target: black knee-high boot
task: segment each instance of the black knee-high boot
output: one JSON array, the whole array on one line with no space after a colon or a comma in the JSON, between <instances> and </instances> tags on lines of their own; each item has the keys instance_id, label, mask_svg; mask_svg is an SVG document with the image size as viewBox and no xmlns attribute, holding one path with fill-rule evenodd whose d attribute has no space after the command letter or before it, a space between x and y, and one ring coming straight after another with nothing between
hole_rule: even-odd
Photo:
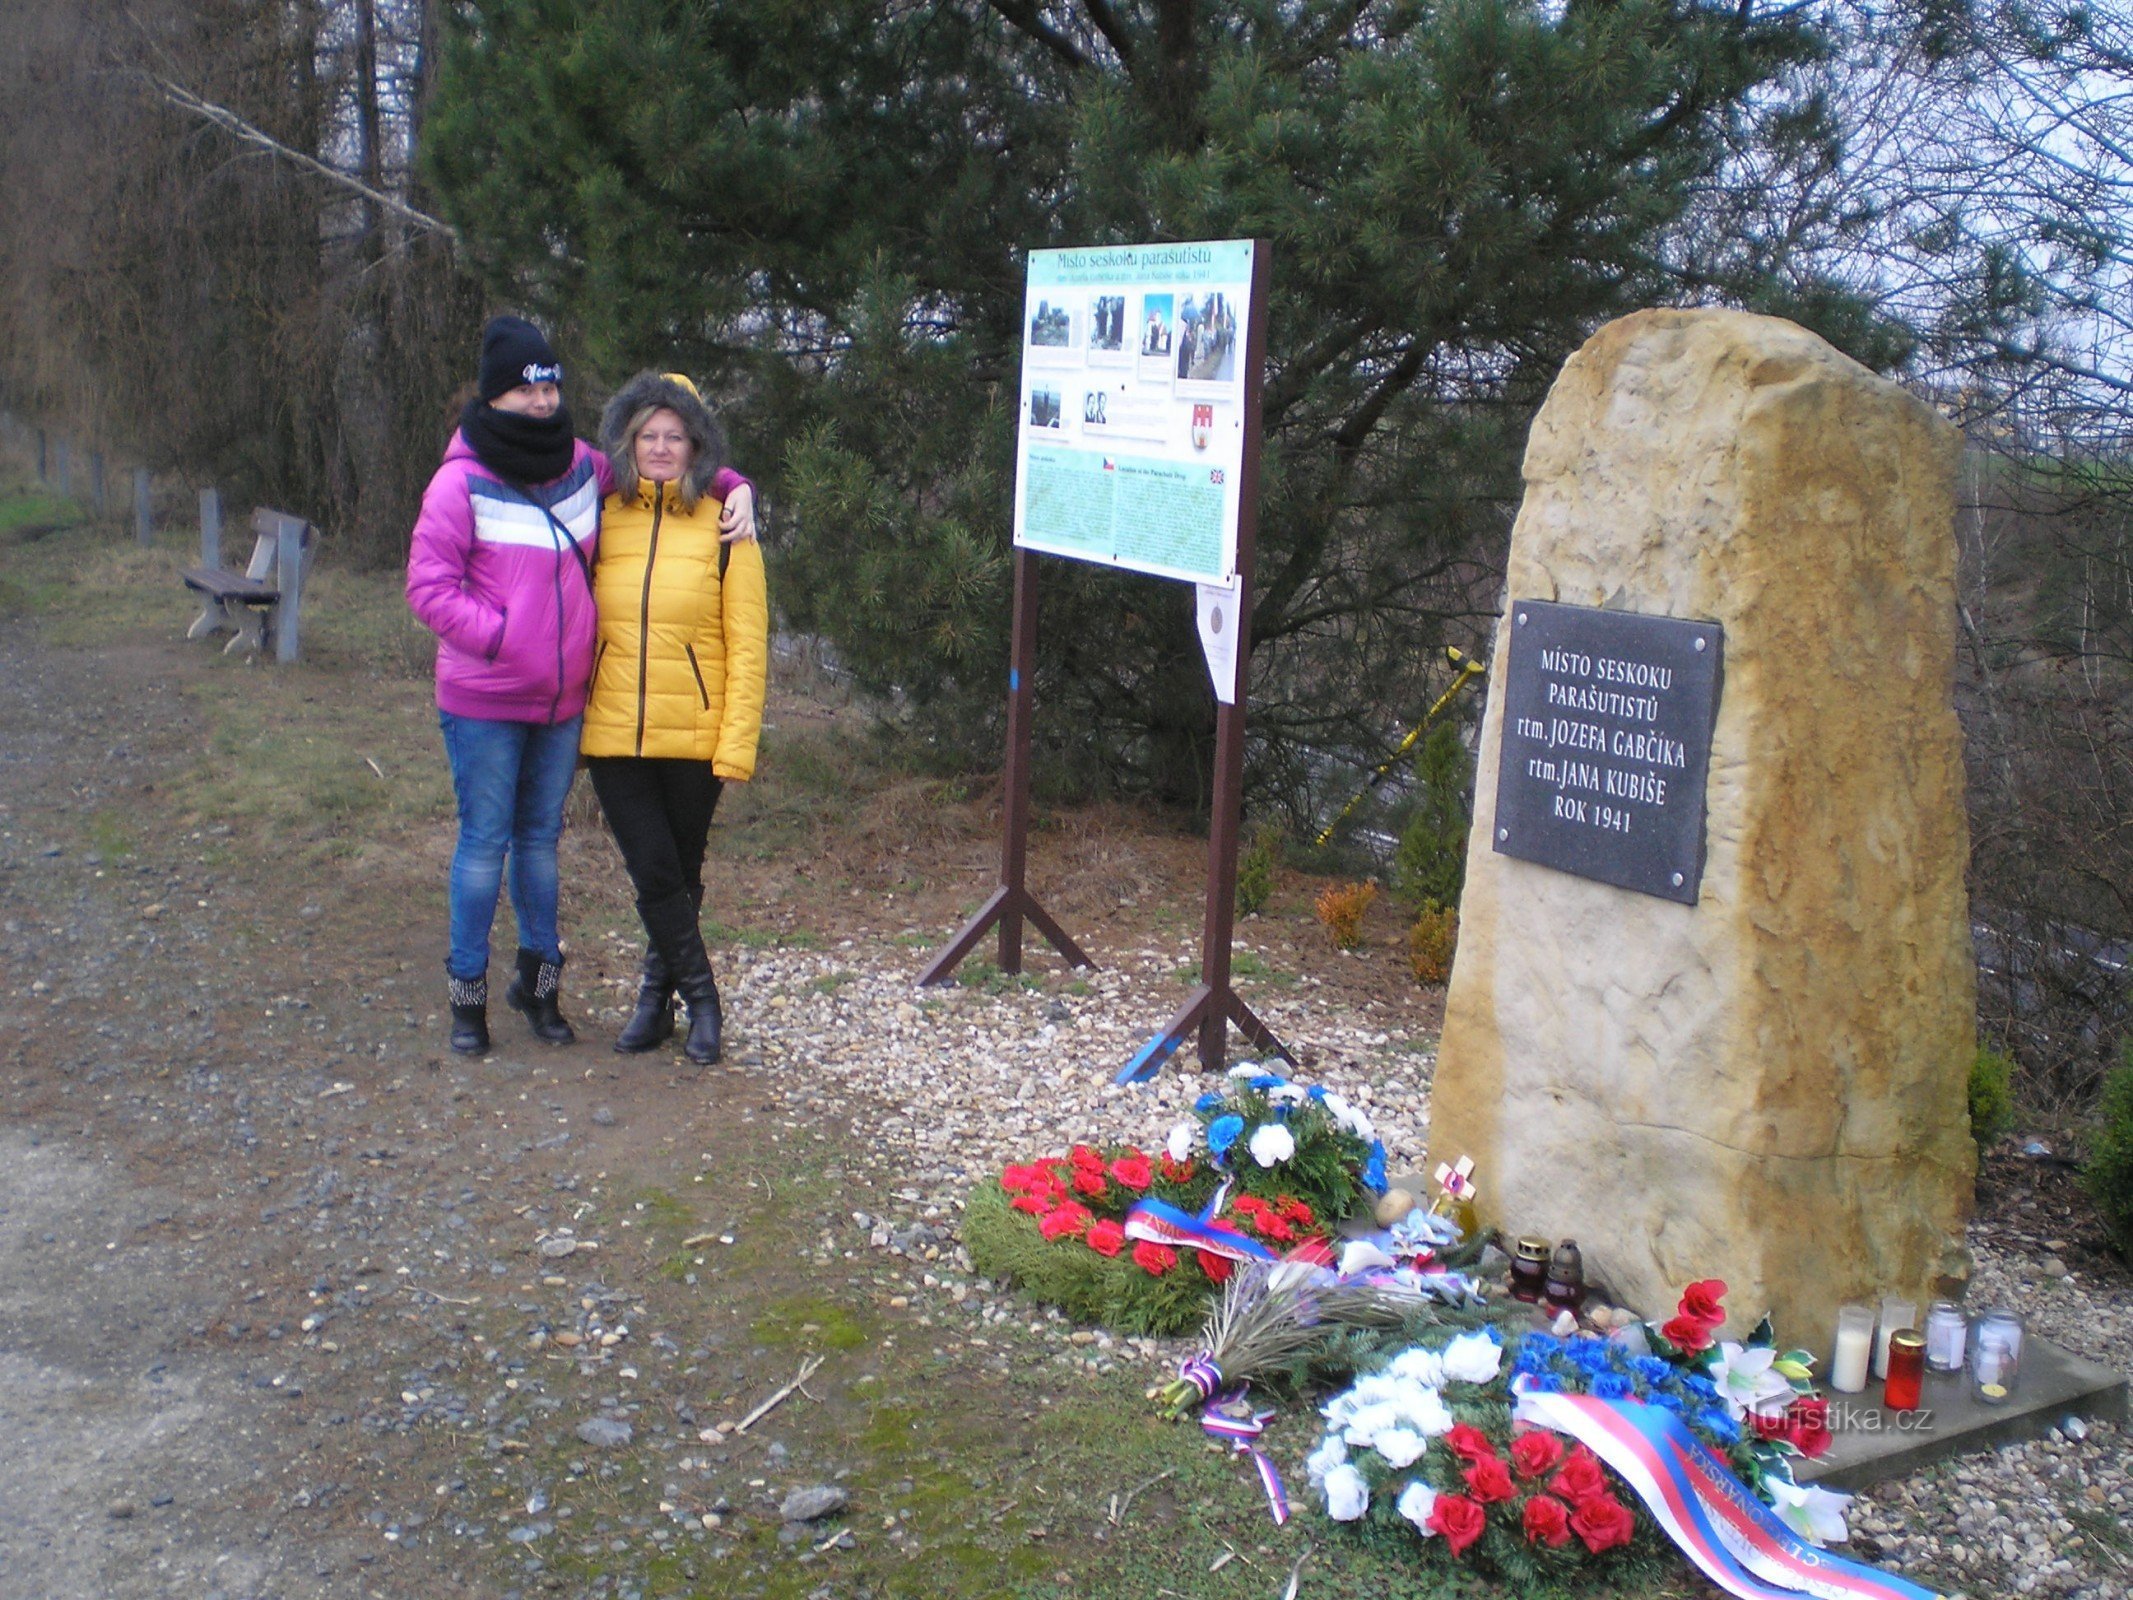
<instances>
[{"instance_id":1,"label":"black knee-high boot","mask_svg":"<svg viewBox=\"0 0 2133 1600\"><path fill-rule=\"evenodd\" d=\"M689 1025L682 1052L692 1062L708 1065L720 1062L722 1045L722 1009L715 979L699 927L696 903L687 891L679 890L656 901L638 903L641 917L666 966L667 973L689 1010Z\"/></svg>"}]
</instances>

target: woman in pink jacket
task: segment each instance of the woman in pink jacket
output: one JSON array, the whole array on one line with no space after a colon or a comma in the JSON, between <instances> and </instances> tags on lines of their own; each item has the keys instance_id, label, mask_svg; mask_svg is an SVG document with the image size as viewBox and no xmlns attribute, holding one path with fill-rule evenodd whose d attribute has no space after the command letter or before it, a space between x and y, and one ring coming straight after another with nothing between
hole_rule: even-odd
<instances>
[{"instance_id":1,"label":"woman in pink jacket","mask_svg":"<svg viewBox=\"0 0 2133 1600\"><path fill-rule=\"evenodd\" d=\"M484 328L477 398L469 402L424 499L412 540L406 591L413 612L438 638L436 702L458 803L459 832L450 871L447 973L454 1050L486 1052L489 935L506 870L518 932L517 969L504 997L546 1042L569 1044L575 1035L559 1010L560 948L556 846L575 765L596 635L591 566L596 556L601 502L615 487L607 458L575 438L561 395L562 369L541 331L522 319L501 315ZM728 526L753 532L752 488L728 468L719 487Z\"/></svg>"}]
</instances>

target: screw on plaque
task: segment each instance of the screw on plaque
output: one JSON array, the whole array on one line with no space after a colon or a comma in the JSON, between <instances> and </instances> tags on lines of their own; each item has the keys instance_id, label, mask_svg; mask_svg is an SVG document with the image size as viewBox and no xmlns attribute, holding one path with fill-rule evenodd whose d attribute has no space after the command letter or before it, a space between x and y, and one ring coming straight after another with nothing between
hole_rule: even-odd
<instances>
[{"instance_id":1,"label":"screw on plaque","mask_svg":"<svg viewBox=\"0 0 2133 1600\"><path fill-rule=\"evenodd\" d=\"M1704 637L1697 637L1694 641L1694 649L1699 653L1706 650L1708 642Z\"/></svg>"},{"instance_id":2,"label":"screw on plaque","mask_svg":"<svg viewBox=\"0 0 2133 1600\"><path fill-rule=\"evenodd\" d=\"M1685 883L1684 874L1680 872L1676 872L1672 874L1672 886L1679 887Z\"/></svg>"}]
</instances>

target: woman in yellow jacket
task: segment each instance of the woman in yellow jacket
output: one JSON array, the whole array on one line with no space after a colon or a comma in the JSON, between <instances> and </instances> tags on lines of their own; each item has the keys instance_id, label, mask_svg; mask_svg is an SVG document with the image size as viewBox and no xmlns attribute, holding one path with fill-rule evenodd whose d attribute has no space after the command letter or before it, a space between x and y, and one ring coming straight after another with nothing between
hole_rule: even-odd
<instances>
[{"instance_id":1,"label":"woman in yellow jacket","mask_svg":"<svg viewBox=\"0 0 2133 1600\"><path fill-rule=\"evenodd\" d=\"M614 470L616 491L605 501L595 585L598 619L594 672L581 743L600 804L625 859L649 941L636 1008L614 1046L624 1054L652 1050L674 1033L673 998L678 992L690 1012L684 1052L693 1063L716 1064L721 1055L722 1006L698 921L708 827L724 782L746 782L754 771L767 678L767 597L763 562L751 523L721 537L721 502L710 492L725 455L722 433L689 379L647 372L625 384L604 411L601 442Z\"/></svg>"}]
</instances>

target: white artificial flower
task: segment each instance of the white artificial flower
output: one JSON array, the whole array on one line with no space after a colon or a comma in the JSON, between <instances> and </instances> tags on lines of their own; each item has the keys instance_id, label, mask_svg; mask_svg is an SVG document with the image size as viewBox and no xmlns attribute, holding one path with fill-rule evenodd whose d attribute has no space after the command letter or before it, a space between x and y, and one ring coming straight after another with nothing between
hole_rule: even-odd
<instances>
[{"instance_id":1,"label":"white artificial flower","mask_svg":"<svg viewBox=\"0 0 2133 1600\"><path fill-rule=\"evenodd\" d=\"M1261 1069L1256 1062L1243 1062L1230 1067L1226 1074L1227 1079L1240 1080L1260 1075Z\"/></svg>"},{"instance_id":2,"label":"white artificial flower","mask_svg":"<svg viewBox=\"0 0 2133 1600\"><path fill-rule=\"evenodd\" d=\"M1332 1469L1325 1477L1322 1486L1327 1502L1327 1513L1333 1520L1347 1522L1360 1520L1367 1511L1369 1500L1368 1486L1359 1471L1351 1465L1343 1464Z\"/></svg>"},{"instance_id":3,"label":"white artificial flower","mask_svg":"<svg viewBox=\"0 0 2133 1600\"><path fill-rule=\"evenodd\" d=\"M1292 1157L1296 1151L1294 1137L1286 1127L1278 1123L1268 1123L1256 1128L1249 1141L1249 1149L1254 1160L1263 1168L1269 1168Z\"/></svg>"},{"instance_id":4,"label":"white artificial flower","mask_svg":"<svg viewBox=\"0 0 2133 1600\"><path fill-rule=\"evenodd\" d=\"M1386 1370L1394 1376L1434 1389L1441 1387L1445 1377L1443 1358L1438 1353L1419 1347L1414 1347L1399 1353Z\"/></svg>"},{"instance_id":5,"label":"white artificial flower","mask_svg":"<svg viewBox=\"0 0 2133 1600\"><path fill-rule=\"evenodd\" d=\"M1334 1468L1347 1464L1347 1448L1337 1434L1328 1434L1305 1460L1307 1477L1314 1487L1322 1485L1325 1478Z\"/></svg>"},{"instance_id":6,"label":"white artificial flower","mask_svg":"<svg viewBox=\"0 0 2133 1600\"><path fill-rule=\"evenodd\" d=\"M1166 1148L1170 1159L1176 1163L1183 1163L1191 1154L1197 1129L1193 1123L1179 1123L1169 1131Z\"/></svg>"},{"instance_id":7,"label":"white artificial flower","mask_svg":"<svg viewBox=\"0 0 2133 1600\"><path fill-rule=\"evenodd\" d=\"M1402 1491L1396 1502L1396 1508L1400 1516L1407 1520L1426 1538L1436 1531L1428 1525L1434 1509L1437 1497L1436 1491L1427 1484L1418 1481L1409 1483Z\"/></svg>"},{"instance_id":8,"label":"white artificial flower","mask_svg":"<svg viewBox=\"0 0 2133 1600\"><path fill-rule=\"evenodd\" d=\"M1844 1512L1852 1497L1811 1485L1802 1487L1791 1484L1778 1477L1765 1477L1764 1486L1772 1494L1776 1515L1796 1533L1819 1546L1848 1541L1848 1531Z\"/></svg>"},{"instance_id":9,"label":"white artificial flower","mask_svg":"<svg viewBox=\"0 0 2133 1600\"><path fill-rule=\"evenodd\" d=\"M1340 1277L1349 1278L1366 1271L1397 1268L1398 1263L1396 1259L1368 1240L1351 1240L1342 1247L1337 1269Z\"/></svg>"},{"instance_id":10,"label":"white artificial flower","mask_svg":"<svg viewBox=\"0 0 2133 1600\"><path fill-rule=\"evenodd\" d=\"M1394 1400L1386 1399L1363 1405L1351 1414L1341 1436L1351 1446L1374 1448L1380 1433L1400 1426L1406 1416L1405 1408Z\"/></svg>"},{"instance_id":11,"label":"white artificial flower","mask_svg":"<svg viewBox=\"0 0 2133 1600\"><path fill-rule=\"evenodd\" d=\"M1284 1083L1270 1087L1265 1092L1265 1098L1272 1104L1302 1104L1308 1097L1306 1090L1292 1083Z\"/></svg>"},{"instance_id":12,"label":"white artificial flower","mask_svg":"<svg viewBox=\"0 0 2133 1600\"><path fill-rule=\"evenodd\" d=\"M1434 1388L1421 1389L1419 1400L1408 1408L1408 1421L1415 1429L1426 1436L1434 1437L1448 1433L1455 1424L1455 1420Z\"/></svg>"},{"instance_id":13,"label":"white artificial flower","mask_svg":"<svg viewBox=\"0 0 2133 1600\"><path fill-rule=\"evenodd\" d=\"M1394 1469L1405 1468L1421 1457L1427 1446L1427 1439L1421 1434L1405 1426L1396 1426L1379 1430L1372 1446Z\"/></svg>"},{"instance_id":14,"label":"white artificial flower","mask_svg":"<svg viewBox=\"0 0 2133 1600\"><path fill-rule=\"evenodd\" d=\"M1771 1369L1778 1353L1771 1347L1747 1347L1728 1341L1720 1344L1719 1353L1706 1368L1706 1375L1716 1387L1733 1420L1740 1421L1762 1402L1793 1393L1789 1381Z\"/></svg>"},{"instance_id":15,"label":"white artificial flower","mask_svg":"<svg viewBox=\"0 0 2133 1600\"><path fill-rule=\"evenodd\" d=\"M1502 1348L1493 1335L1485 1330L1460 1334L1447 1344L1443 1353L1443 1365L1446 1378L1473 1383L1485 1383L1495 1379L1500 1368Z\"/></svg>"}]
</instances>

